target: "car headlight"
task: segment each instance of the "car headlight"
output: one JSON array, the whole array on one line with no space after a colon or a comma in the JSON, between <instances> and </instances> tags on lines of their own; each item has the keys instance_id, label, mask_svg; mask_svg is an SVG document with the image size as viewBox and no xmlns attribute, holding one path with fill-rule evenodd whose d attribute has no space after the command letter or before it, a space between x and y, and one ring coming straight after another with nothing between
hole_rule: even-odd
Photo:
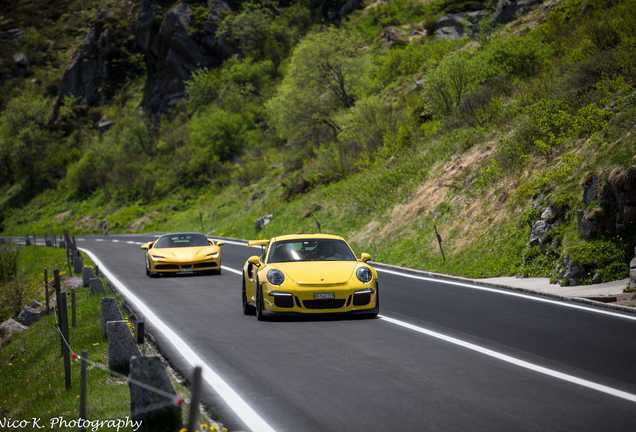
<instances>
[{"instance_id":1,"label":"car headlight","mask_svg":"<svg viewBox=\"0 0 636 432\"><path fill-rule=\"evenodd\" d=\"M369 283L372 279L372 274L371 270L367 267L366 266L362 266L357 270L356 275L359 280L364 283Z\"/></svg>"},{"instance_id":2,"label":"car headlight","mask_svg":"<svg viewBox=\"0 0 636 432\"><path fill-rule=\"evenodd\" d=\"M153 255L151 257L153 261L157 262L157 261L165 259L165 258L161 256L157 256Z\"/></svg>"},{"instance_id":3,"label":"car headlight","mask_svg":"<svg viewBox=\"0 0 636 432\"><path fill-rule=\"evenodd\" d=\"M274 285L281 285L284 281L284 277L283 273L279 270L275 269L272 269L268 271L267 276L268 281Z\"/></svg>"},{"instance_id":4,"label":"car headlight","mask_svg":"<svg viewBox=\"0 0 636 432\"><path fill-rule=\"evenodd\" d=\"M212 253L207 255L208 258L210 258L214 259L218 257L219 256L219 252L215 252L217 253Z\"/></svg>"}]
</instances>

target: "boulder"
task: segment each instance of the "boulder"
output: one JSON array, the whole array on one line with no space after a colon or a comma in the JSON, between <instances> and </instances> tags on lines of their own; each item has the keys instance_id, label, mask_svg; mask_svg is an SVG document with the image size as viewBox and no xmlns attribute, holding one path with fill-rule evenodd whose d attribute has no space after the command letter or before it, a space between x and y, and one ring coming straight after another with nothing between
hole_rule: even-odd
<instances>
[{"instance_id":1,"label":"boulder","mask_svg":"<svg viewBox=\"0 0 636 432\"><path fill-rule=\"evenodd\" d=\"M576 210L577 224L577 230L579 231L581 238L588 239L595 238L597 234L598 229L595 223L587 219L587 212L584 210Z\"/></svg>"},{"instance_id":2,"label":"boulder","mask_svg":"<svg viewBox=\"0 0 636 432\"><path fill-rule=\"evenodd\" d=\"M30 62L27 56L23 53L20 53L13 56L14 60L17 64L19 66L26 68L30 67Z\"/></svg>"},{"instance_id":3,"label":"boulder","mask_svg":"<svg viewBox=\"0 0 636 432\"><path fill-rule=\"evenodd\" d=\"M602 278L600 274L599 273L595 273L592 279L592 284L600 284L602 282Z\"/></svg>"},{"instance_id":4,"label":"boulder","mask_svg":"<svg viewBox=\"0 0 636 432\"><path fill-rule=\"evenodd\" d=\"M262 216L258 218L255 222L255 230L257 234L265 225L266 225L270 222L273 217L273 214L267 214L269 215Z\"/></svg>"},{"instance_id":5,"label":"boulder","mask_svg":"<svg viewBox=\"0 0 636 432\"><path fill-rule=\"evenodd\" d=\"M37 321L41 318L42 314L29 306L25 306L20 313L17 318L20 322L27 326L29 326Z\"/></svg>"},{"instance_id":6,"label":"boulder","mask_svg":"<svg viewBox=\"0 0 636 432\"><path fill-rule=\"evenodd\" d=\"M541 4L544 0L521 0L517 1L513 0L499 0L493 17L494 23L502 25L513 21L519 17L531 11L535 5Z\"/></svg>"},{"instance_id":7,"label":"boulder","mask_svg":"<svg viewBox=\"0 0 636 432\"><path fill-rule=\"evenodd\" d=\"M83 260L81 256L75 256L73 260L73 270L74 274L83 274Z\"/></svg>"},{"instance_id":8,"label":"boulder","mask_svg":"<svg viewBox=\"0 0 636 432\"><path fill-rule=\"evenodd\" d=\"M222 12L231 12L231 7L230 9L229 3L223 0L208 0L208 21L216 21L222 19Z\"/></svg>"},{"instance_id":9,"label":"boulder","mask_svg":"<svg viewBox=\"0 0 636 432\"><path fill-rule=\"evenodd\" d=\"M97 125L97 130L100 135L102 135L112 127L115 123L114 121L99 121Z\"/></svg>"},{"instance_id":10,"label":"boulder","mask_svg":"<svg viewBox=\"0 0 636 432\"><path fill-rule=\"evenodd\" d=\"M540 220L535 223L532 228L530 240L529 245L531 247L538 246L546 236L551 227L551 225L544 221Z\"/></svg>"},{"instance_id":11,"label":"boulder","mask_svg":"<svg viewBox=\"0 0 636 432\"><path fill-rule=\"evenodd\" d=\"M107 322L108 348L108 366L111 370L125 374L129 373L131 357L140 356L139 349L135 343L131 332L125 320Z\"/></svg>"},{"instance_id":12,"label":"boulder","mask_svg":"<svg viewBox=\"0 0 636 432\"><path fill-rule=\"evenodd\" d=\"M37 301L33 300L31 304L30 305L31 308L36 309L43 306L43 304Z\"/></svg>"},{"instance_id":13,"label":"boulder","mask_svg":"<svg viewBox=\"0 0 636 432\"><path fill-rule=\"evenodd\" d=\"M541 219L545 221L552 219L557 216L557 214L556 209L549 205L543 212L541 215Z\"/></svg>"},{"instance_id":14,"label":"boulder","mask_svg":"<svg viewBox=\"0 0 636 432\"><path fill-rule=\"evenodd\" d=\"M636 287L636 258L635 258L630 261L630 283L631 287Z\"/></svg>"},{"instance_id":15,"label":"boulder","mask_svg":"<svg viewBox=\"0 0 636 432\"><path fill-rule=\"evenodd\" d=\"M171 399L133 383L138 382L143 383L158 389L177 398L177 395L164 365L158 356L143 357L135 356L130 359L130 378L132 382L129 381L131 417L133 421L142 421L139 432L150 431L177 431L181 429L182 423L181 407L169 403ZM153 410L153 406L162 406Z\"/></svg>"},{"instance_id":16,"label":"boulder","mask_svg":"<svg viewBox=\"0 0 636 432\"><path fill-rule=\"evenodd\" d=\"M24 325L21 324L13 319L7 319L9 320L3 322L0 326L0 335L4 335L11 332L20 332L27 329L28 327Z\"/></svg>"}]
</instances>

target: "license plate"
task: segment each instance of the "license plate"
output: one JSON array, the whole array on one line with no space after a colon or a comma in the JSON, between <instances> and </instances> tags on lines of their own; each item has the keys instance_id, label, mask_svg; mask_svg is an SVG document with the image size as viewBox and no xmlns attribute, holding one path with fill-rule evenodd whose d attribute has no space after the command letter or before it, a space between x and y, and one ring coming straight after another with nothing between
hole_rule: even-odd
<instances>
[{"instance_id":1,"label":"license plate","mask_svg":"<svg viewBox=\"0 0 636 432\"><path fill-rule=\"evenodd\" d=\"M193 271L193 269L191 268L182 268L181 271L183 273L192 273Z\"/></svg>"},{"instance_id":2,"label":"license plate","mask_svg":"<svg viewBox=\"0 0 636 432\"><path fill-rule=\"evenodd\" d=\"M314 293L314 299L335 299L335 293Z\"/></svg>"}]
</instances>

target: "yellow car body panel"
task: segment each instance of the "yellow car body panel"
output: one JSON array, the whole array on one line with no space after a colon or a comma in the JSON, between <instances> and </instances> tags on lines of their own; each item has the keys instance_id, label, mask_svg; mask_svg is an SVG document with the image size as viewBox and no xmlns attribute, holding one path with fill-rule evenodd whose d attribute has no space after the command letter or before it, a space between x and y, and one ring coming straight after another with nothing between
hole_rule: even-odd
<instances>
[{"instance_id":1,"label":"yellow car body panel","mask_svg":"<svg viewBox=\"0 0 636 432\"><path fill-rule=\"evenodd\" d=\"M243 293L245 314L255 309L259 317L259 306L263 315L280 314L351 313L363 313L376 316L379 310L378 277L376 270L354 255L350 247L342 237L324 234L292 235L276 237L261 244L268 244L261 257L251 257L245 264L243 271L244 286ZM327 242L335 245L344 255L323 257L315 251ZM289 252L288 261L278 261L272 258L283 245ZM268 277L268 273L273 270L281 272L284 279L280 284L273 284ZM357 276L357 272L364 267L370 272L370 280L364 282Z\"/></svg>"},{"instance_id":2,"label":"yellow car body panel","mask_svg":"<svg viewBox=\"0 0 636 432\"><path fill-rule=\"evenodd\" d=\"M200 234L196 233L175 233L161 236L158 240L144 244L140 247L145 250L146 272L149 277L159 273L179 273L183 274L210 271L221 272L221 246L223 242L216 243ZM167 237L171 242L164 241ZM175 247L165 247L170 244Z\"/></svg>"}]
</instances>

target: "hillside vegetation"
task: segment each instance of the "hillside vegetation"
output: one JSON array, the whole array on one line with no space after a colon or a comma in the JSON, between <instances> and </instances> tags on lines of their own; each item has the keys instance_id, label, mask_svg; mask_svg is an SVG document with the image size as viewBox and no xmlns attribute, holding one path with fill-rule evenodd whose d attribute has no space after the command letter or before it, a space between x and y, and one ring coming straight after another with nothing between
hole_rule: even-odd
<instances>
[{"instance_id":1,"label":"hillside vegetation","mask_svg":"<svg viewBox=\"0 0 636 432\"><path fill-rule=\"evenodd\" d=\"M328 11L342 10L345 1L302 2L236 1L213 24L238 52L217 66L199 68L186 83L186 99L161 116L146 107L155 77L146 57L131 43L130 29L141 7L140 3L109 1L113 16L95 21L101 2L60 1L47 8L37 0L2 3L1 29L26 28L24 41L7 43L0 49L4 66L20 51L34 59L28 75L8 80L0 90L0 170L1 236L70 229L73 234L101 233L101 220L108 219L111 232L194 230L220 236L267 238L291 232L329 232L347 237L357 252L370 252L376 261L472 277L511 275L548 276L565 284L571 281L558 272L577 265L576 283L588 284L597 272L603 281L627 277L635 246L636 156L636 1L607 0L562 0L556 5L540 4L504 27L489 19L497 4L448 0L397 0L360 4L345 16L333 18ZM112 29L110 67L114 68L100 102L85 107L72 97L56 98L61 76L92 25ZM487 12L479 23L466 27L466 37L456 40L438 39L432 34L441 15L475 9L475 4ZM190 35L196 39L206 24L206 2L191 1ZM592 237L581 239L574 210L586 210L585 220L595 227ZM598 175L598 195L584 205L583 187ZM530 242L531 229L540 219L551 228L538 242ZM101 135L95 127L100 120L114 120L114 126ZM256 233L255 221L266 214L271 221ZM446 262L442 260L434 228L442 235ZM162 14L177 2L159 1Z\"/></svg>"}]
</instances>

